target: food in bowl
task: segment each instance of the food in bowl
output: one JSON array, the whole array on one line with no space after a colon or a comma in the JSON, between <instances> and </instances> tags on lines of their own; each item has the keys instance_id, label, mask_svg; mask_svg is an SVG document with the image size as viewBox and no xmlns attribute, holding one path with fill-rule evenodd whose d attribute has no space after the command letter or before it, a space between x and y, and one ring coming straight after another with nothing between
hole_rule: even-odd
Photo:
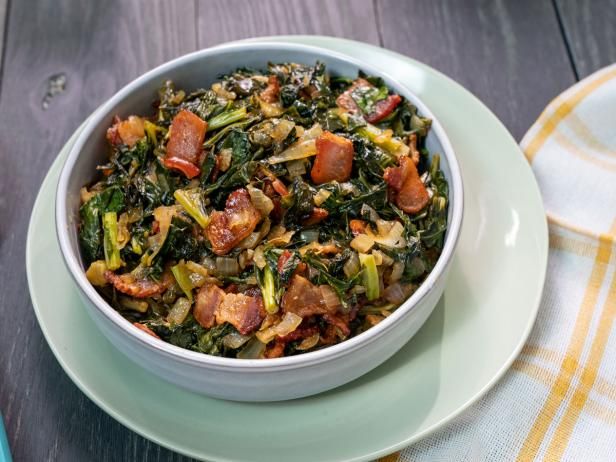
<instances>
[{"instance_id":1,"label":"food in bowl","mask_svg":"<svg viewBox=\"0 0 616 462\"><path fill-rule=\"evenodd\" d=\"M438 154L429 155L424 143L431 125L407 99L389 90L381 79L362 75L354 79L329 75L322 62L312 66L293 63L270 64L266 72L238 68L209 87L188 93L165 81L152 114L115 118L107 132L109 160L98 167L100 178L82 189L78 234L88 279L111 305L136 327L171 344L211 355L252 359L289 356L324 348L355 336L382 321L413 293L434 267L443 247L448 211L448 184L440 168Z\"/></svg>"}]
</instances>

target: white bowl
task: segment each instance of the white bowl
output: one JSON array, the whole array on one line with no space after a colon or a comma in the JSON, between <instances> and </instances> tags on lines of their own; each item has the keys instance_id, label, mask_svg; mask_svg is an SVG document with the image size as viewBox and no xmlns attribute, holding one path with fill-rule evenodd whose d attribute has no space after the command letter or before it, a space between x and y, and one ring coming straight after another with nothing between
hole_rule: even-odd
<instances>
[{"instance_id":1,"label":"white bowl","mask_svg":"<svg viewBox=\"0 0 616 462\"><path fill-rule=\"evenodd\" d=\"M335 52L316 47L287 43L264 42L225 45L188 54L162 65L138 78L123 88L90 117L72 148L62 169L56 194L56 228L59 245L67 267L78 287L86 308L100 329L114 345L136 363L162 378L189 390L219 398L243 401L270 401L291 399L315 394L344 384L370 371L394 354L415 334L432 312L443 291L461 227L463 211L463 191L460 170L453 149L439 122L417 96L373 66ZM184 349L154 338L135 328L105 301L85 277L84 264L80 254L77 231L80 188L94 179L96 166L104 162L107 154L105 134L113 116L149 113L159 87L164 80L171 79L181 88L193 89L207 87L221 75L240 67L264 68L269 61L313 64L318 60L324 62L331 74L355 77L359 70L382 77L389 87L415 104L421 114L434 120L426 142L430 153L441 153L441 167L449 183L450 191L447 229L443 251L433 270L415 293L390 316L374 327L346 341L324 349L295 356L271 359L245 360L212 356Z\"/></svg>"}]
</instances>

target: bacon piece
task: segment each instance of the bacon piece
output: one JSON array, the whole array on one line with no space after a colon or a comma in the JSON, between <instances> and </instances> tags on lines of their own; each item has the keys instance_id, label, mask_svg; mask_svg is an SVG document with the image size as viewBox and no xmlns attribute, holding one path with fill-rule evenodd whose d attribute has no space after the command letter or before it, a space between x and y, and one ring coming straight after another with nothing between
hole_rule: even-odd
<instances>
[{"instance_id":1,"label":"bacon piece","mask_svg":"<svg viewBox=\"0 0 616 462\"><path fill-rule=\"evenodd\" d=\"M320 343L323 345L330 345L335 344L339 342L338 333L336 326L332 324L328 324L325 329L325 330L320 333Z\"/></svg>"},{"instance_id":2,"label":"bacon piece","mask_svg":"<svg viewBox=\"0 0 616 462\"><path fill-rule=\"evenodd\" d=\"M132 324L140 330L155 338L160 339L160 337L153 331L150 328L143 324L138 322L135 322Z\"/></svg>"},{"instance_id":3,"label":"bacon piece","mask_svg":"<svg viewBox=\"0 0 616 462\"><path fill-rule=\"evenodd\" d=\"M399 95L393 94L380 101L376 102L374 110L368 114L364 114L365 120L370 123L377 123L392 113L397 106L403 100ZM337 98L336 102L338 106L352 113L360 112L360 108L352 96L353 92L358 88L365 87L373 87L373 85L365 79L360 78L355 80L351 86Z\"/></svg>"},{"instance_id":4,"label":"bacon piece","mask_svg":"<svg viewBox=\"0 0 616 462\"><path fill-rule=\"evenodd\" d=\"M335 135L331 132L325 131L316 141L316 148L317 154L311 172L311 177L314 182L318 184L324 183L335 180L339 182L347 181L351 175L354 154L353 143L349 140L340 136Z\"/></svg>"},{"instance_id":5,"label":"bacon piece","mask_svg":"<svg viewBox=\"0 0 616 462\"><path fill-rule=\"evenodd\" d=\"M274 103L278 101L280 90L280 85L278 79L275 75L271 75L268 79L268 84L266 88L260 94L260 98L267 103Z\"/></svg>"},{"instance_id":6,"label":"bacon piece","mask_svg":"<svg viewBox=\"0 0 616 462\"><path fill-rule=\"evenodd\" d=\"M114 286L116 290L123 293L136 298L146 298L160 294L166 290L173 282L173 278L170 273L164 271L160 282L155 281L148 278L141 279L137 279L133 274L129 273L118 275L108 269L104 274L105 279Z\"/></svg>"},{"instance_id":7,"label":"bacon piece","mask_svg":"<svg viewBox=\"0 0 616 462\"><path fill-rule=\"evenodd\" d=\"M346 338L350 334L350 330L348 316L341 315L335 314L327 313L323 315L323 319L340 330Z\"/></svg>"},{"instance_id":8,"label":"bacon piece","mask_svg":"<svg viewBox=\"0 0 616 462\"><path fill-rule=\"evenodd\" d=\"M250 196L246 189L242 188L231 193L227 199L226 203L226 207L224 211L214 211L211 215L211 220L205 231L207 237L210 241L212 245L212 250L218 255L225 255L253 231L261 219L261 214L254 206L250 200Z\"/></svg>"},{"instance_id":9,"label":"bacon piece","mask_svg":"<svg viewBox=\"0 0 616 462\"><path fill-rule=\"evenodd\" d=\"M303 318L317 314L323 314L327 312L319 287L314 285L307 279L298 275L294 275L287 290L283 296L281 304L283 311L288 312L292 312Z\"/></svg>"},{"instance_id":10,"label":"bacon piece","mask_svg":"<svg viewBox=\"0 0 616 462\"><path fill-rule=\"evenodd\" d=\"M337 106L350 112L354 113L360 110L357 104L352 96L353 91L357 88L362 87L368 87L372 86L368 81L362 78L357 78L353 83L346 91L339 95L336 101Z\"/></svg>"},{"instance_id":11,"label":"bacon piece","mask_svg":"<svg viewBox=\"0 0 616 462\"><path fill-rule=\"evenodd\" d=\"M288 190L282 181L277 178L275 178L272 182L272 186L275 191L281 196L285 196L289 194Z\"/></svg>"},{"instance_id":12,"label":"bacon piece","mask_svg":"<svg viewBox=\"0 0 616 462\"><path fill-rule=\"evenodd\" d=\"M310 337L319 332L318 327L314 326L309 327L300 327L286 335L282 337L278 337L277 341L278 340L287 343L298 340L303 339Z\"/></svg>"},{"instance_id":13,"label":"bacon piece","mask_svg":"<svg viewBox=\"0 0 616 462\"><path fill-rule=\"evenodd\" d=\"M417 148L417 135L416 133L412 133L409 137L408 146L409 144L410 150L410 156L416 166L419 164L420 158L420 154Z\"/></svg>"},{"instance_id":14,"label":"bacon piece","mask_svg":"<svg viewBox=\"0 0 616 462\"><path fill-rule=\"evenodd\" d=\"M289 194L288 190L284 183L273 174L273 173L266 169L264 169L265 176L267 177L269 181L266 180L264 189L263 190L265 194L269 197L273 199L275 197L272 191L283 197Z\"/></svg>"},{"instance_id":15,"label":"bacon piece","mask_svg":"<svg viewBox=\"0 0 616 462\"><path fill-rule=\"evenodd\" d=\"M233 325L241 334L245 335L255 330L261 323L265 317L265 311L260 293L254 293L252 292L243 294L237 293L227 292L213 284L206 284L201 288L197 294L196 301L193 314L198 323L205 328L210 328L216 324L221 324L228 322Z\"/></svg>"},{"instance_id":16,"label":"bacon piece","mask_svg":"<svg viewBox=\"0 0 616 462\"><path fill-rule=\"evenodd\" d=\"M277 269L279 274L281 274L287 261L291 258L292 254L290 251L285 249L280 256L277 263ZM305 271L307 267L305 263L299 262L293 272L293 275L297 274L301 274Z\"/></svg>"},{"instance_id":17,"label":"bacon piece","mask_svg":"<svg viewBox=\"0 0 616 462\"><path fill-rule=\"evenodd\" d=\"M277 267L278 273L282 273L285 265L288 260L292 257L292 253L288 250L285 249L280 256L277 263Z\"/></svg>"},{"instance_id":18,"label":"bacon piece","mask_svg":"<svg viewBox=\"0 0 616 462\"><path fill-rule=\"evenodd\" d=\"M270 217L275 221L280 221L283 219L284 211L279 197L274 197L272 200L274 207L272 211L270 213Z\"/></svg>"},{"instance_id":19,"label":"bacon piece","mask_svg":"<svg viewBox=\"0 0 616 462\"><path fill-rule=\"evenodd\" d=\"M323 295L323 290L334 290L329 286L325 285L319 286L314 285L307 279L302 276L295 274L292 278L288 288L283 296L281 305L284 312L291 312L303 318L315 315L334 314L340 306L328 306Z\"/></svg>"},{"instance_id":20,"label":"bacon piece","mask_svg":"<svg viewBox=\"0 0 616 462\"><path fill-rule=\"evenodd\" d=\"M399 167L388 167L384 173L384 180L390 187L390 192L394 201L398 207L407 213L416 213L423 209L428 203L430 199L428 192L420 178L416 167L412 159L406 156L399 158Z\"/></svg>"},{"instance_id":21,"label":"bacon piece","mask_svg":"<svg viewBox=\"0 0 616 462\"><path fill-rule=\"evenodd\" d=\"M111 145L118 145L122 143L122 139L119 135L118 127L121 122L120 116L115 115L113 119L112 125L107 130L106 134L106 138Z\"/></svg>"},{"instance_id":22,"label":"bacon piece","mask_svg":"<svg viewBox=\"0 0 616 462\"><path fill-rule=\"evenodd\" d=\"M349 223L349 227L354 237L358 235L366 232L367 223L363 220L356 219L352 219Z\"/></svg>"},{"instance_id":23,"label":"bacon piece","mask_svg":"<svg viewBox=\"0 0 616 462\"><path fill-rule=\"evenodd\" d=\"M273 345L266 350L264 356L269 359L281 357L284 355L284 351L286 346L286 343L276 339Z\"/></svg>"},{"instance_id":24,"label":"bacon piece","mask_svg":"<svg viewBox=\"0 0 616 462\"><path fill-rule=\"evenodd\" d=\"M393 94L386 97L386 98L376 103L374 111L364 116L365 120L370 123L377 123L379 122L391 114L401 101L402 99L399 95Z\"/></svg>"},{"instance_id":25,"label":"bacon piece","mask_svg":"<svg viewBox=\"0 0 616 462\"><path fill-rule=\"evenodd\" d=\"M221 303L216 310L216 321L218 325L228 321L231 324L243 335L248 334L259 328L266 314L261 296L248 296L244 294L235 294L229 293L224 296Z\"/></svg>"},{"instance_id":26,"label":"bacon piece","mask_svg":"<svg viewBox=\"0 0 616 462\"><path fill-rule=\"evenodd\" d=\"M200 162L203 151L202 146L205 136L207 128L207 123L193 113L187 110L182 110L173 118L170 128L169 140L167 144L167 150L164 162L165 167L181 171L189 179L197 176L200 172Z\"/></svg>"},{"instance_id":27,"label":"bacon piece","mask_svg":"<svg viewBox=\"0 0 616 462\"><path fill-rule=\"evenodd\" d=\"M114 117L113 125L107 131L107 140L113 145L125 144L130 147L134 146L137 142L145 136L144 125L143 119L137 116L132 115L128 117L128 119L123 121L117 116Z\"/></svg>"},{"instance_id":28,"label":"bacon piece","mask_svg":"<svg viewBox=\"0 0 616 462\"><path fill-rule=\"evenodd\" d=\"M314 207L308 217L301 223L305 226L309 226L314 225L324 220L329 214L328 210L318 207Z\"/></svg>"},{"instance_id":29,"label":"bacon piece","mask_svg":"<svg viewBox=\"0 0 616 462\"><path fill-rule=\"evenodd\" d=\"M216 318L215 314L222 301L226 294L222 289L215 285L208 283L201 287L196 296L195 307L194 305L193 314L198 323L205 328L211 328L215 323Z\"/></svg>"}]
</instances>

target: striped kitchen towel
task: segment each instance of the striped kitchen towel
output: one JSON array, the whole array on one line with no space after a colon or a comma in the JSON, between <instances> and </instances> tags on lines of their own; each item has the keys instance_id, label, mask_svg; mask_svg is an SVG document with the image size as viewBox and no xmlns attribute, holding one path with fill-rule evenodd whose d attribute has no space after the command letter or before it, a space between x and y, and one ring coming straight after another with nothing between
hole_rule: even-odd
<instances>
[{"instance_id":1,"label":"striped kitchen towel","mask_svg":"<svg viewBox=\"0 0 616 462\"><path fill-rule=\"evenodd\" d=\"M550 246L546 284L536 324L522 352L504 378L484 397L469 410L439 432L400 452L381 459L381 461L456 461L616 461L616 331L614 324L616 303L616 65L612 65L583 80L552 101L520 143L539 183L548 217Z\"/></svg>"}]
</instances>

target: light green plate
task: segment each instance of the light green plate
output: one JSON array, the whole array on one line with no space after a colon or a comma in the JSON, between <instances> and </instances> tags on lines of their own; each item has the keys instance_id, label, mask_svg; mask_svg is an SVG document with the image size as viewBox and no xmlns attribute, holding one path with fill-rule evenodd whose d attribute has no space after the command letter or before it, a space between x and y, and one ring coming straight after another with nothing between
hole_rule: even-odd
<instances>
[{"instance_id":1,"label":"light green plate","mask_svg":"<svg viewBox=\"0 0 616 462\"><path fill-rule=\"evenodd\" d=\"M348 385L314 397L278 403L240 403L215 400L187 392L154 377L131 362L99 333L80 303L73 283L63 264L55 238L53 211L55 188L60 167L72 141L65 146L45 179L33 211L27 241L27 269L32 301L42 330L61 366L84 393L109 414L135 432L178 452L204 459L238 461L312 461L370 460L404 447L442 426L480 397L501 377L521 348L534 322L543 286L547 259L547 228L539 192L531 172L516 143L492 113L460 85L428 67L394 53L360 43L333 38L297 37L277 38L331 48L378 65L418 94L440 119L459 157L465 184L465 218L460 242L444 297L422 330L394 357L368 375Z\"/></svg>"}]
</instances>

